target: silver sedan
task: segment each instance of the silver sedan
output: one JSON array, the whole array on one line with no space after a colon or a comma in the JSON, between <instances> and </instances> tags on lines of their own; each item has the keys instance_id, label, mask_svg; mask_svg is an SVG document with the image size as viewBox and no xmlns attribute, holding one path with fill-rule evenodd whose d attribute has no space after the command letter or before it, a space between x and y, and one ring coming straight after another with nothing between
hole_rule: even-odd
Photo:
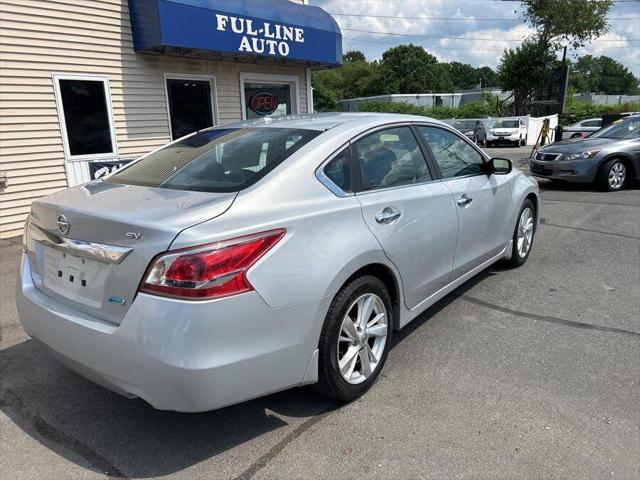
<instances>
[{"instance_id":1,"label":"silver sedan","mask_svg":"<svg viewBox=\"0 0 640 480\"><path fill-rule=\"evenodd\" d=\"M530 254L539 215L538 189L535 181L513 169L510 160L491 159L457 131L439 121L415 116L349 113L296 116L241 123L199 131L154 151L106 179L72 188L34 202L26 226L17 304L24 329L76 372L123 395L142 398L156 408L184 411L209 410L292 387L311 383L324 394L347 402L356 398L373 384L385 363L394 331L404 327L432 304L493 263L501 260L514 267L522 265Z\"/></svg>"},{"instance_id":2,"label":"silver sedan","mask_svg":"<svg viewBox=\"0 0 640 480\"><path fill-rule=\"evenodd\" d=\"M551 144L540 149L530 163L530 170L533 175L558 182L596 183L602 190L617 191L640 178L640 116L630 116L604 128L583 139L564 141Z\"/></svg>"}]
</instances>

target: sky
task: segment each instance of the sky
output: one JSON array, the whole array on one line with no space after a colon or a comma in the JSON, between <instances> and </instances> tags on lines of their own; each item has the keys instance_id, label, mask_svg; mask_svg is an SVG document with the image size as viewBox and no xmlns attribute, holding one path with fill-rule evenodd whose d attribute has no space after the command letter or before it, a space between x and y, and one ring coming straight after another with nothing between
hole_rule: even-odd
<instances>
[{"instance_id":1,"label":"sky","mask_svg":"<svg viewBox=\"0 0 640 480\"><path fill-rule=\"evenodd\" d=\"M342 29L343 39L343 51L361 50L369 60L379 59L384 51L390 47L405 43L413 43L422 46L441 61L457 61L475 66L489 66L495 69L505 48L517 46L532 31L520 18L518 1L490 0L310 0L309 4L319 6L332 14ZM623 64L640 78L640 0L617 0L609 11L609 29L608 33L579 50L569 50L568 54L572 59L577 54L607 55ZM428 19L396 18L382 18L386 17L432 17ZM384 35L366 32L389 32L403 35ZM428 38L424 37L458 37L454 38ZM442 17L455 20L437 20Z\"/></svg>"}]
</instances>

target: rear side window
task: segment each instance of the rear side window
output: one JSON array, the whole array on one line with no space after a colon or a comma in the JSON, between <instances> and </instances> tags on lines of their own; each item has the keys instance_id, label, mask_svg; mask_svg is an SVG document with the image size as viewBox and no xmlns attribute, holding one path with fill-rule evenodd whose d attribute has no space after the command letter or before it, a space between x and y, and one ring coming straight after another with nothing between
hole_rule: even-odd
<instances>
[{"instance_id":1,"label":"rear side window","mask_svg":"<svg viewBox=\"0 0 640 480\"><path fill-rule=\"evenodd\" d=\"M193 191L218 192L238 191L254 183L268 172L321 133L313 130L261 127L262 128L217 128L201 132L160 149L108 178L108 182Z\"/></svg>"},{"instance_id":2,"label":"rear side window","mask_svg":"<svg viewBox=\"0 0 640 480\"><path fill-rule=\"evenodd\" d=\"M355 157L359 164L362 177L363 190L367 190L412 184L431 180L431 176L425 159L413 134L408 127L397 127L375 132L353 143Z\"/></svg>"},{"instance_id":3,"label":"rear side window","mask_svg":"<svg viewBox=\"0 0 640 480\"><path fill-rule=\"evenodd\" d=\"M353 192L351 181L350 156L348 147L347 147L330 161L324 168L324 174L343 191L347 193Z\"/></svg>"},{"instance_id":4,"label":"rear side window","mask_svg":"<svg viewBox=\"0 0 640 480\"><path fill-rule=\"evenodd\" d=\"M602 122L601 120L592 120L588 121L582 122L582 126L587 127L600 127Z\"/></svg>"}]
</instances>

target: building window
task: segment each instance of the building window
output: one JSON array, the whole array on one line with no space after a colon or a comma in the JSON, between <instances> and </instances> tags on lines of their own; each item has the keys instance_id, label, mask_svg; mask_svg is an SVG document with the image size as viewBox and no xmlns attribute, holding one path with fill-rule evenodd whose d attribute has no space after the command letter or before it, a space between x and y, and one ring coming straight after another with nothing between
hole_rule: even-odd
<instances>
[{"instance_id":1,"label":"building window","mask_svg":"<svg viewBox=\"0 0 640 480\"><path fill-rule=\"evenodd\" d=\"M217 124L215 101L215 79L208 77L185 75L165 75L166 84L167 103L172 141L196 131L210 127Z\"/></svg>"},{"instance_id":2,"label":"building window","mask_svg":"<svg viewBox=\"0 0 640 480\"><path fill-rule=\"evenodd\" d=\"M298 113L296 98L298 90L298 77L261 74L248 74L242 73L240 77L242 96L243 119L252 119L264 117L275 117Z\"/></svg>"},{"instance_id":3,"label":"building window","mask_svg":"<svg viewBox=\"0 0 640 480\"><path fill-rule=\"evenodd\" d=\"M117 156L108 81L107 77L88 75L58 75L53 76L59 118L61 126L65 156L69 160L87 160L95 158L108 158Z\"/></svg>"}]
</instances>

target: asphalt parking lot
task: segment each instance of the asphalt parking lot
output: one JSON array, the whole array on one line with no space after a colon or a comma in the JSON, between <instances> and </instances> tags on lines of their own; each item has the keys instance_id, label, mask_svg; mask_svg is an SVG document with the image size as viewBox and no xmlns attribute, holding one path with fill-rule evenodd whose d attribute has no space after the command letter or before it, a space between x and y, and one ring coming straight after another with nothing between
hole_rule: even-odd
<instances>
[{"instance_id":1,"label":"asphalt parking lot","mask_svg":"<svg viewBox=\"0 0 640 480\"><path fill-rule=\"evenodd\" d=\"M384 372L369 393L350 405L338 405L319 396L307 388L291 390L214 412L191 414L155 411L142 400L129 400L98 387L65 369L23 332L16 316L13 294L21 247L16 242L0 241L0 477L16 479L31 478L53 479L117 477L228 478L626 478L640 478L640 185L617 193L604 193L587 186L552 186L541 180L542 205L541 222L528 263L516 271L494 266L449 295L396 335ZM520 159L531 150L492 148L490 154Z\"/></svg>"}]
</instances>

